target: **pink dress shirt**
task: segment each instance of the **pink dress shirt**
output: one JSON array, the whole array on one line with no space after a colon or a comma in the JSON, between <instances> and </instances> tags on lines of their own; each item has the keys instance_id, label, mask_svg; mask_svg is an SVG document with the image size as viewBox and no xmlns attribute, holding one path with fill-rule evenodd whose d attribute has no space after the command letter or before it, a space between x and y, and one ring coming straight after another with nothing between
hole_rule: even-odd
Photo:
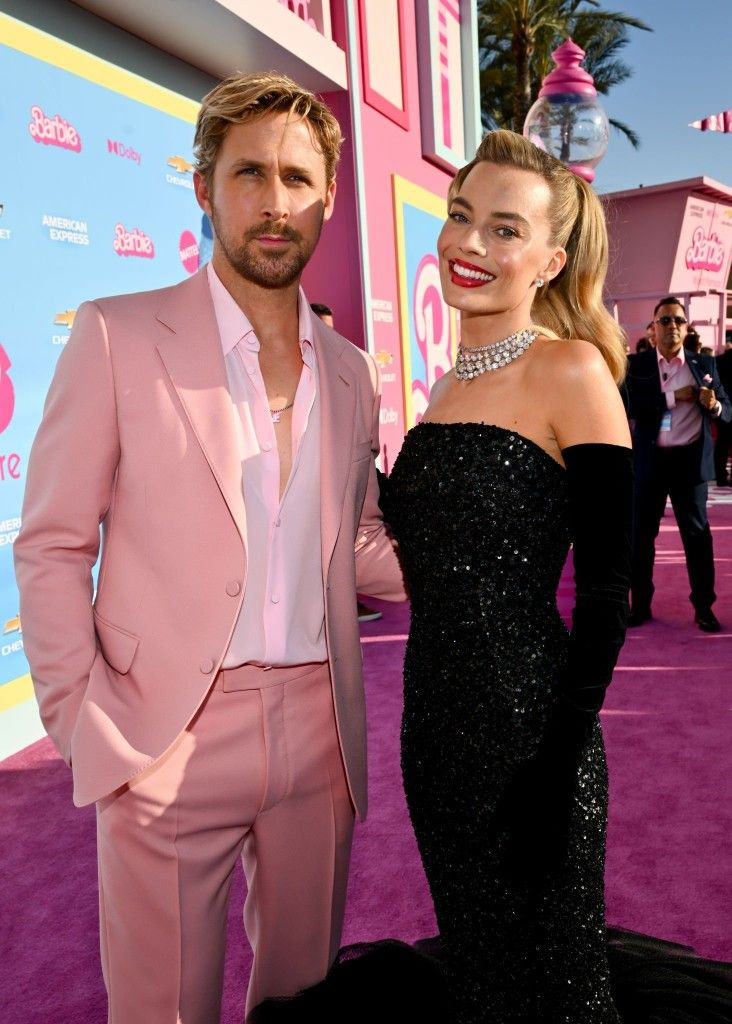
<instances>
[{"instance_id":1,"label":"pink dress shirt","mask_svg":"<svg viewBox=\"0 0 732 1024\"><path fill-rule=\"evenodd\" d=\"M676 402L674 391L689 385L696 386L696 382L686 360L685 351L682 345L679 353L669 361L656 349L661 386L665 395L667 407L671 412L671 427L667 430L661 429L658 434L657 443L659 447L673 447L691 444L700 437L702 429L702 413L697 401Z\"/></svg>"},{"instance_id":2,"label":"pink dress shirt","mask_svg":"<svg viewBox=\"0 0 732 1024\"><path fill-rule=\"evenodd\" d=\"M250 663L264 667L296 665L327 660L321 558L320 507L320 410L317 368L310 308L302 289L299 298L299 335L303 366L292 409L292 470L281 500L279 496L280 471L278 447L258 357L260 344L249 321L209 264L207 272L226 368L242 462L242 483L246 517L247 572L244 597L239 617L223 662L224 669Z\"/></svg>"}]
</instances>

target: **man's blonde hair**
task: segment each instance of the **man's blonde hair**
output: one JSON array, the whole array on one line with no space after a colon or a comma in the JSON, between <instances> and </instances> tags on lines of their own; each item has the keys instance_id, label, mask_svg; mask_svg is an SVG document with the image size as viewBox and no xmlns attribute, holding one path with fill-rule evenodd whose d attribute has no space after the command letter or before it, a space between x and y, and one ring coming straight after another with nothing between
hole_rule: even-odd
<instances>
[{"instance_id":1,"label":"man's blonde hair","mask_svg":"<svg viewBox=\"0 0 732 1024\"><path fill-rule=\"evenodd\" d=\"M327 106L314 95L286 76L273 72L249 74L234 73L224 79L204 97L197 120L194 141L194 154L196 168L206 182L210 184L218 154L231 125L248 123L270 115L284 113L306 120L312 129L315 144L319 147L325 162L326 182L329 186L334 181L343 138L338 122Z\"/></svg>"}]
</instances>

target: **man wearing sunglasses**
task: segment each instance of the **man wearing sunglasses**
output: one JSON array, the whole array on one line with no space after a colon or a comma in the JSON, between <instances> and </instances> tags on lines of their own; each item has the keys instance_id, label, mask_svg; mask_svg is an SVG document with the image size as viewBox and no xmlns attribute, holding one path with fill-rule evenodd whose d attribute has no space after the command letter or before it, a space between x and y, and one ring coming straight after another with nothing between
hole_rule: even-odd
<instances>
[{"instance_id":1,"label":"man wearing sunglasses","mask_svg":"<svg viewBox=\"0 0 732 1024\"><path fill-rule=\"evenodd\" d=\"M682 301L670 295L656 304L654 315L656 348L636 356L629 367L627 381L630 418L633 422L633 441L635 472L635 519L630 624L637 627L651 618L655 543L668 496L671 501L684 548L695 620L701 631L713 633L722 629L711 607L715 603L713 545L707 514L708 481L715 476L711 420L729 422L732 418L732 405L720 381L712 356L696 355L683 348L689 324Z\"/></svg>"}]
</instances>

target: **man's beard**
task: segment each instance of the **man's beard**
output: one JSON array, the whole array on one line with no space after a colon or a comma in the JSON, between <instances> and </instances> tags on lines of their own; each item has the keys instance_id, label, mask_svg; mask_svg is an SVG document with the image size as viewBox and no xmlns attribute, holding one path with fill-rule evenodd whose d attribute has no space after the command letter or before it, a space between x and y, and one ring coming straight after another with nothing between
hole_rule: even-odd
<instances>
[{"instance_id":1,"label":"man's beard","mask_svg":"<svg viewBox=\"0 0 732 1024\"><path fill-rule=\"evenodd\" d=\"M217 241L230 265L244 280L270 290L284 288L298 281L319 239L323 221L322 215L315 238L310 242L306 241L301 233L287 225L277 228L266 222L248 230L239 244L226 235L215 207L212 210L212 220ZM292 243L285 252L269 254L257 248L255 240L261 236L278 236Z\"/></svg>"}]
</instances>

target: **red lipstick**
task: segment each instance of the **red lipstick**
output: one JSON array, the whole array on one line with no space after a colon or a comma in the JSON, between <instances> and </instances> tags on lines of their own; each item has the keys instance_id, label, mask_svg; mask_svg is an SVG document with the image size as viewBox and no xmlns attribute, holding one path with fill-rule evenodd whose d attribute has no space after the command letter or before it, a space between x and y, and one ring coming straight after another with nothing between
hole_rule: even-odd
<instances>
[{"instance_id":1,"label":"red lipstick","mask_svg":"<svg viewBox=\"0 0 732 1024\"><path fill-rule=\"evenodd\" d=\"M456 259L452 259L448 261L451 282L461 287L468 288L478 288L490 283L495 280L495 276L482 268L462 260Z\"/></svg>"}]
</instances>

